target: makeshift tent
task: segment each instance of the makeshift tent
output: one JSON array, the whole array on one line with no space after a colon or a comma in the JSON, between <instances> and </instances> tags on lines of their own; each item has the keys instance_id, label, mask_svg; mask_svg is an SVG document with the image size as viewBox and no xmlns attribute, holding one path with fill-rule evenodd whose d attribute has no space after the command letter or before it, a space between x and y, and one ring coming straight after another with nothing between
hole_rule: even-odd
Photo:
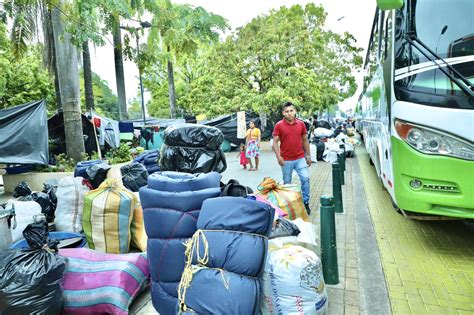
<instances>
[{"instance_id":1,"label":"makeshift tent","mask_svg":"<svg viewBox=\"0 0 474 315\"><path fill-rule=\"evenodd\" d=\"M51 148L51 155L57 155L62 153L66 153L65 135L63 114L64 113L60 112L48 119L48 125L49 137L53 144ZM94 132L94 126L90 120L86 116L81 114L85 149L86 153L91 154L94 152L98 152L96 136Z\"/></svg>"},{"instance_id":2,"label":"makeshift tent","mask_svg":"<svg viewBox=\"0 0 474 315\"><path fill-rule=\"evenodd\" d=\"M48 150L48 134L46 105L45 101L36 101L11 108L0 110L0 163L7 164L48 164L49 155Z\"/></svg>"},{"instance_id":3,"label":"makeshift tent","mask_svg":"<svg viewBox=\"0 0 474 315\"><path fill-rule=\"evenodd\" d=\"M203 121L202 124L215 127L221 130L224 135L224 138L228 141L233 144L238 145L245 142L244 138L241 139L237 138L237 113L232 114L220 116L211 120ZM245 117L246 115L246 121L247 125L250 120L253 120L258 128L260 128L261 124L259 116L256 113L246 112Z\"/></svg>"}]
</instances>

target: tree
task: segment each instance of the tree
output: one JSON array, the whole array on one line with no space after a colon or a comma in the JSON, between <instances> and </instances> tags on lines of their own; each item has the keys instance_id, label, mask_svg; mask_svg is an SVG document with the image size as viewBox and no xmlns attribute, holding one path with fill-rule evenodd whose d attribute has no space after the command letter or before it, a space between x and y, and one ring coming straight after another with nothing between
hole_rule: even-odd
<instances>
[{"instance_id":1,"label":"tree","mask_svg":"<svg viewBox=\"0 0 474 315\"><path fill-rule=\"evenodd\" d=\"M188 5L174 5L168 0L163 0L159 2L159 7L155 9L152 21L153 27L150 32L148 43L151 50L161 50L166 62L170 111L171 117L176 117L176 99L173 60L175 60L196 52L200 43L205 43L214 42L218 40L218 35L217 30L224 30L228 27L226 21L223 17L208 12L201 7L194 8Z\"/></svg>"},{"instance_id":2,"label":"tree","mask_svg":"<svg viewBox=\"0 0 474 315\"><path fill-rule=\"evenodd\" d=\"M93 91L95 102L95 106L94 110L100 114L111 118L116 120L120 120L120 115L118 105L118 98L112 91L108 85L107 81L103 80L96 73L92 72L91 77ZM82 110L84 111L88 110L85 105L85 95L84 91L85 87L84 80L83 78L80 83L81 98Z\"/></svg>"},{"instance_id":3,"label":"tree","mask_svg":"<svg viewBox=\"0 0 474 315\"><path fill-rule=\"evenodd\" d=\"M41 60L41 49L37 45L28 47L24 54L23 58L16 58L12 52L11 43L7 37L6 32L6 25L0 22L0 70L0 101L0 109L16 106L36 100L46 99L49 111L54 108L54 88L53 83L47 71L42 67Z\"/></svg>"},{"instance_id":4,"label":"tree","mask_svg":"<svg viewBox=\"0 0 474 315\"><path fill-rule=\"evenodd\" d=\"M337 103L353 94L357 87L351 71L362 64L361 49L354 46L355 38L348 33L341 35L326 30L324 26L326 14L322 6L308 4L304 7L296 4L290 8L283 7L253 19L250 23L240 28L223 42L211 48L201 59L198 65L200 76L188 85L187 92L182 101L195 113L205 112L209 116L246 109L279 115L279 107L285 100L294 101L303 113L310 113Z\"/></svg>"},{"instance_id":5,"label":"tree","mask_svg":"<svg viewBox=\"0 0 474 315\"><path fill-rule=\"evenodd\" d=\"M61 100L63 111L65 133L66 147L66 151L68 156L76 161L80 161L82 155L85 151L83 136L81 111L80 102L79 79L77 64L77 52L75 47L70 40L70 35L64 31L64 27L60 10L60 8L56 7L52 10L52 17L53 30L55 37L55 43L56 59L58 74L58 78L61 96ZM58 6L61 6L61 1Z\"/></svg>"}]
</instances>

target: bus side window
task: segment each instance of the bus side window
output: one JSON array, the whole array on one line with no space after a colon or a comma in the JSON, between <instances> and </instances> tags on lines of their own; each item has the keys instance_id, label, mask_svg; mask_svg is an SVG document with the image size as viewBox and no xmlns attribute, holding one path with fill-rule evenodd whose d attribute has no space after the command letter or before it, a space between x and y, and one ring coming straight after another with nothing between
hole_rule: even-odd
<instances>
[{"instance_id":1,"label":"bus side window","mask_svg":"<svg viewBox=\"0 0 474 315\"><path fill-rule=\"evenodd\" d=\"M390 52L391 47L392 31L392 12L390 12L386 17L385 21L384 30L384 49L383 60L386 60Z\"/></svg>"}]
</instances>

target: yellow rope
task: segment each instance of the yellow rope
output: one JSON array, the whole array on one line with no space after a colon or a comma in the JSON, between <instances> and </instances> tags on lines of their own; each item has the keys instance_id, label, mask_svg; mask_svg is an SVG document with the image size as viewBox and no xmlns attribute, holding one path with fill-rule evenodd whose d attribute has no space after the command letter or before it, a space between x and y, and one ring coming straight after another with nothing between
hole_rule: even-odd
<instances>
[{"instance_id":1,"label":"yellow rope","mask_svg":"<svg viewBox=\"0 0 474 315\"><path fill-rule=\"evenodd\" d=\"M230 283L230 279L223 268L212 268L205 266L209 261L209 245L204 232L226 232L243 234L266 238L266 236L253 233L227 230L206 230L198 229L191 238L185 244L185 252L186 262L178 288L178 299L181 311L187 311L187 307L185 304L185 299L187 291L191 283L193 276L193 274L203 269L219 270L225 288L228 290ZM196 256L197 265L193 265L192 262L194 256ZM203 252L201 257L201 242L204 247ZM240 275L254 279L259 279L250 276Z\"/></svg>"}]
</instances>

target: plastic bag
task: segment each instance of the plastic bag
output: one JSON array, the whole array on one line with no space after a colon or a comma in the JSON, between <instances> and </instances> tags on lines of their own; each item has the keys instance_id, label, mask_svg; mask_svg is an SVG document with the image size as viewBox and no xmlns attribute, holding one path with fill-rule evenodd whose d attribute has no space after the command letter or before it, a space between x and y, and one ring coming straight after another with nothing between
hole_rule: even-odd
<instances>
[{"instance_id":1,"label":"plastic bag","mask_svg":"<svg viewBox=\"0 0 474 315\"><path fill-rule=\"evenodd\" d=\"M64 258L56 254L57 250L56 246L58 242L49 242L50 248L42 246L47 245L48 227L45 221L35 224L29 224L23 233L31 248L23 250L6 250L0 252L0 314L13 314L17 315L28 314L60 314L62 307L62 295L61 284L65 267L65 262Z\"/></svg>"},{"instance_id":2,"label":"plastic bag","mask_svg":"<svg viewBox=\"0 0 474 315\"><path fill-rule=\"evenodd\" d=\"M275 226L272 231L269 237L270 239L280 237L293 236L297 236L300 234L300 230L297 225L296 225L290 221L285 219L278 219Z\"/></svg>"},{"instance_id":3,"label":"plastic bag","mask_svg":"<svg viewBox=\"0 0 474 315\"><path fill-rule=\"evenodd\" d=\"M51 202L54 206L54 208L56 207L57 203L57 198L56 194L57 188L59 183L57 179L50 179L52 180L47 180L47 181L43 183L43 187L44 187L42 192L46 193L49 197Z\"/></svg>"},{"instance_id":4,"label":"plastic bag","mask_svg":"<svg viewBox=\"0 0 474 315\"><path fill-rule=\"evenodd\" d=\"M13 197L18 198L18 197L29 196L32 192L27 182L23 181L16 186L13 192Z\"/></svg>"},{"instance_id":5,"label":"plastic bag","mask_svg":"<svg viewBox=\"0 0 474 315\"><path fill-rule=\"evenodd\" d=\"M161 171L174 171L190 173L208 173L214 171L221 173L224 172L227 167L225 156L222 150L211 150L204 148L171 146L163 145L161 150L160 167Z\"/></svg>"},{"instance_id":6,"label":"plastic bag","mask_svg":"<svg viewBox=\"0 0 474 315\"><path fill-rule=\"evenodd\" d=\"M122 179L124 186L133 192L137 192L143 186L147 185L148 173L146 169L142 164L138 163L134 163L122 166L120 169L122 174Z\"/></svg>"},{"instance_id":7,"label":"plastic bag","mask_svg":"<svg viewBox=\"0 0 474 315\"><path fill-rule=\"evenodd\" d=\"M165 129L163 137L165 144L169 146L199 147L205 147L212 150L216 150L220 148L220 146L224 140L224 136L220 130L214 127L194 124L180 124L175 126L171 126Z\"/></svg>"},{"instance_id":8,"label":"plastic bag","mask_svg":"<svg viewBox=\"0 0 474 315\"><path fill-rule=\"evenodd\" d=\"M102 182L106 179L107 174L108 170L112 167L109 164L105 163L99 163L101 164L96 164L91 166L87 168L86 172L87 174L87 178L90 182L91 183L93 188L95 189L99 187Z\"/></svg>"},{"instance_id":9,"label":"plastic bag","mask_svg":"<svg viewBox=\"0 0 474 315\"><path fill-rule=\"evenodd\" d=\"M33 201L37 202L41 207L43 215L44 214L45 214L47 222L53 222L54 220L54 215L55 207L51 201L49 195L43 192L35 192L31 194Z\"/></svg>"}]
</instances>

